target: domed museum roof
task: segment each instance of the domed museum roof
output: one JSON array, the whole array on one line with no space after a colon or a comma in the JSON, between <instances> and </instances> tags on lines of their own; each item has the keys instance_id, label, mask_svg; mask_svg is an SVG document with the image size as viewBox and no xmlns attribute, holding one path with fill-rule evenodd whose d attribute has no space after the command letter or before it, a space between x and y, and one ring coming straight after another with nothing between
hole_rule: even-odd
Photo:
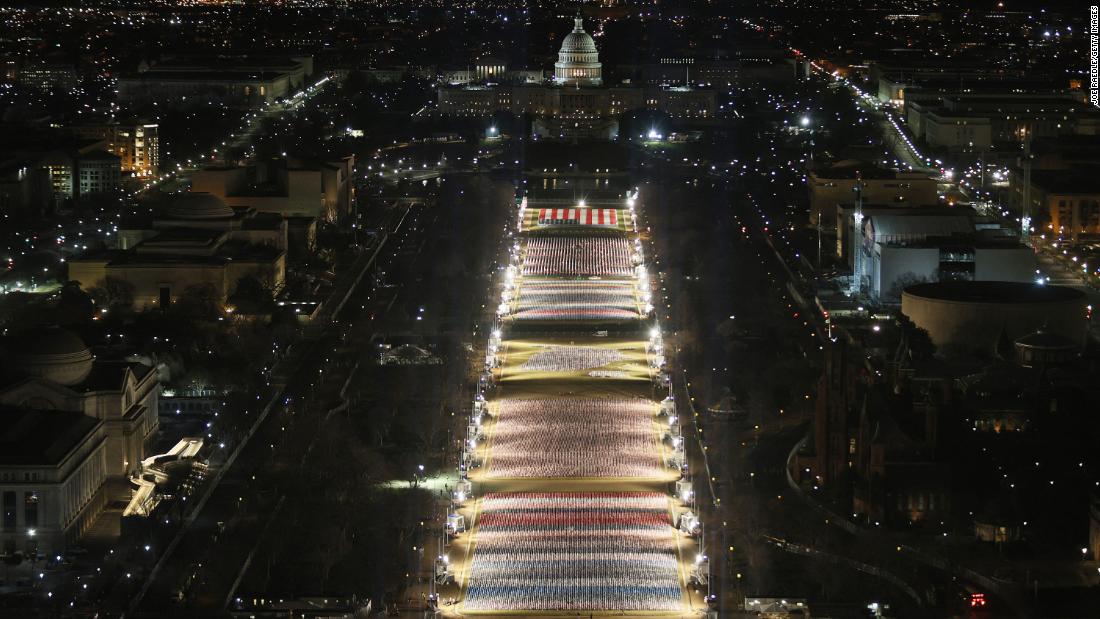
<instances>
[{"instance_id":1,"label":"domed museum roof","mask_svg":"<svg viewBox=\"0 0 1100 619\"><path fill-rule=\"evenodd\" d=\"M593 54L597 53L597 49L593 39L590 35L586 33L583 27L583 19L578 16L575 20L575 26L573 31L566 35L560 49L560 53L589 53Z\"/></svg>"},{"instance_id":2,"label":"domed museum roof","mask_svg":"<svg viewBox=\"0 0 1100 619\"><path fill-rule=\"evenodd\" d=\"M164 216L172 219L183 220L198 220L232 218L235 214L234 210L218 197L210 193L200 192L191 192L175 195L163 211Z\"/></svg>"},{"instance_id":3,"label":"domed museum roof","mask_svg":"<svg viewBox=\"0 0 1100 619\"><path fill-rule=\"evenodd\" d=\"M81 338L69 331L58 327L45 327L25 331L10 338L6 344L8 356L12 363L12 367L22 373L50 380L63 385L75 385L84 381L91 372L93 364L93 357L90 349Z\"/></svg>"}]
</instances>

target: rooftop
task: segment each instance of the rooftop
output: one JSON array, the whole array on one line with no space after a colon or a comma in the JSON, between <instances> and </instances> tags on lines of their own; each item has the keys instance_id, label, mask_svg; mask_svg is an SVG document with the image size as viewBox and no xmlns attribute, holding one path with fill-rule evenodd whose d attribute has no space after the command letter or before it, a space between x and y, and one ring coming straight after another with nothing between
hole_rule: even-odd
<instances>
[{"instance_id":1,"label":"rooftop","mask_svg":"<svg viewBox=\"0 0 1100 619\"><path fill-rule=\"evenodd\" d=\"M274 71L264 72L213 68L209 70L167 71L159 71L155 69L136 75L121 79L133 81L173 81L190 82L194 81L217 82L266 81L274 81L284 75Z\"/></svg>"},{"instance_id":2,"label":"rooftop","mask_svg":"<svg viewBox=\"0 0 1100 619\"><path fill-rule=\"evenodd\" d=\"M1100 163L1100 140L1091 135L1066 135L1055 137L1037 137L1032 142L1032 153L1039 154L1056 153L1071 157L1081 157L1096 158Z\"/></svg>"},{"instance_id":3,"label":"rooftop","mask_svg":"<svg viewBox=\"0 0 1100 619\"><path fill-rule=\"evenodd\" d=\"M161 210L162 218L186 220L217 219L227 219L235 217L235 211L220 198L212 194L204 192L186 192L172 195L167 204Z\"/></svg>"},{"instance_id":4,"label":"rooftop","mask_svg":"<svg viewBox=\"0 0 1100 619\"><path fill-rule=\"evenodd\" d=\"M1082 194L1091 195L1100 194L1100 166L1080 166L1064 170L1033 170L1031 178L1032 184L1054 194Z\"/></svg>"},{"instance_id":5,"label":"rooftop","mask_svg":"<svg viewBox=\"0 0 1100 619\"><path fill-rule=\"evenodd\" d=\"M98 160L121 161L121 158L117 155L108 151L100 149L96 149L89 152L82 153L79 159L86 160Z\"/></svg>"},{"instance_id":6,"label":"rooftop","mask_svg":"<svg viewBox=\"0 0 1100 619\"><path fill-rule=\"evenodd\" d=\"M30 353L52 355L80 353L88 348L84 341L77 335L66 329L55 327L32 328L15 334L6 339L5 346L10 352L24 354Z\"/></svg>"},{"instance_id":7,"label":"rooftop","mask_svg":"<svg viewBox=\"0 0 1100 619\"><path fill-rule=\"evenodd\" d=\"M127 265L132 266L170 266L174 265L199 267L204 266L220 266L232 261L257 262L271 262L284 252L274 247L263 245L253 245L231 241L221 244L213 254L147 253L123 250L103 250L87 253L80 257L72 258L69 262L104 262L113 266Z\"/></svg>"},{"instance_id":8,"label":"rooftop","mask_svg":"<svg viewBox=\"0 0 1100 619\"><path fill-rule=\"evenodd\" d=\"M965 235L974 233L974 226L968 212L958 209L955 213L915 214L898 211L875 213L868 218L873 229L875 241L888 241L903 238Z\"/></svg>"},{"instance_id":9,"label":"rooftop","mask_svg":"<svg viewBox=\"0 0 1100 619\"><path fill-rule=\"evenodd\" d=\"M955 95L944 97L944 106L952 110L983 111L1010 109L1018 112L1022 108L1032 112L1076 111L1085 112L1094 111L1092 107L1078 100L1066 98L1054 98L1041 96L1027 97L982 96Z\"/></svg>"},{"instance_id":10,"label":"rooftop","mask_svg":"<svg viewBox=\"0 0 1100 619\"><path fill-rule=\"evenodd\" d=\"M1016 282L986 281L942 281L938 282L915 284L906 288L903 294L918 297L947 301L971 303L991 303L1003 304L1044 303L1064 301L1085 300L1084 292L1069 287Z\"/></svg>"},{"instance_id":11,"label":"rooftop","mask_svg":"<svg viewBox=\"0 0 1100 619\"><path fill-rule=\"evenodd\" d=\"M0 465L53 465L58 463L100 424L100 420L76 412L52 411L2 407L0 411Z\"/></svg>"},{"instance_id":12,"label":"rooftop","mask_svg":"<svg viewBox=\"0 0 1100 619\"><path fill-rule=\"evenodd\" d=\"M1058 333L1048 332L1041 329L1040 330L1016 339L1014 343L1018 346L1047 350L1074 350L1081 347L1071 339Z\"/></svg>"}]
</instances>

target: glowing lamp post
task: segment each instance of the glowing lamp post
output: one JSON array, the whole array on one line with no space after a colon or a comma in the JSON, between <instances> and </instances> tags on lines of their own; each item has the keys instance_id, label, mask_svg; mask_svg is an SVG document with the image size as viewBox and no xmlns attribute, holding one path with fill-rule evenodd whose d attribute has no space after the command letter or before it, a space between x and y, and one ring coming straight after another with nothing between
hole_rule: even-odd
<instances>
[{"instance_id":1,"label":"glowing lamp post","mask_svg":"<svg viewBox=\"0 0 1100 619\"><path fill-rule=\"evenodd\" d=\"M814 161L814 127L812 126L810 116L805 115L800 118L799 123L803 128L808 130L810 134L810 148L809 157L810 161Z\"/></svg>"}]
</instances>

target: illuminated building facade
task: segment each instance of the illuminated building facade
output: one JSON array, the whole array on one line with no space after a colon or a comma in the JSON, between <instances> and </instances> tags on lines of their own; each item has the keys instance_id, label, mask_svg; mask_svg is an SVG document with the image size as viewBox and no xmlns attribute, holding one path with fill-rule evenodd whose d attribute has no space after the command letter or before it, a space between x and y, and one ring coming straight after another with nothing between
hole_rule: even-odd
<instances>
[{"instance_id":1,"label":"illuminated building facade","mask_svg":"<svg viewBox=\"0 0 1100 619\"><path fill-rule=\"evenodd\" d=\"M80 196L114 193L121 189L121 181L120 158L111 152L101 150L88 153L79 157L77 161L77 188Z\"/></svg>"},{"instance_id":2,"label":"illuminated building facade","mask_svg":"<svg viewBox=\"0 0 1100 619\"><path fill-rule=\"evenodd\" d=\"M617 117L627 112L646 110L663 112L677 118L706 119L713 117L716 107L714 91L687 87L644 86L603 86L602 67L594 41L584 30L581 18L576 18L573 30L564 39L556 62L552 83L533 83L527 76L513 84L500 84L487 81L458 85L454 82L438 90L437 110L440 114L458 116L484 116L502 112L534 116L534 134L552 137L614 137L617 133ZM500 63L487 68L491 74L515 75Z\"/></svg>"},{"instance_id":3,"label":"illuminated building facade","mask_svg":"<svg viewBox=\"0 0 1100 619\"><path fill-rule=\"evenodd\" d=\"M582 18L578 17L574 21L574 29L565 37L559 52L558 60L555 64L555 82L564 85L591 86L597 86L602 84L602 66L599 60L598 51L591 36L584 31Z\"/></svg>"},{"instance_id":4,"label":"illuminated building facade","mask_svg":"<svg viewBox=\"0 0 1100 619\"><path fill-rule=\"evenodd\" d=\"M348 214L354 199L354 185L351 181L355 164L354 156L348 156L338 160L319 161L285 160L270 162L252 162L249 166L207 167L192 174L192 190L198 192L206 192L218 197L231 207L249 207L261 212L277 213L285 217L304 217L331 222Z\"/></svg>"},{"instance_id":5,"label":"illuminated building facade","mask_svg":"<svg viewBox=\"0 0 1100 619\"><path fill-rule=\"evenodd\" d=\"M120 157L121 172L139 178L146 178L156 176L159 170L159 128L157 124L134 121L125 123L110 123L75 126L70 129L74 135L81 138L106 140L106 150Z\"/></svg>"},{"instance_id":6,"label":"illuminated building facade","mask_svg":"<svg viewBox=\"0 0 1100 619\"><path fill-rule=\"evenodd\" d=\"M1024 189L1028 182L1026 173L1014 169L1010 178L1012 190L1009 203L1023 209L1025 194L1030 203L1028 207L1042 230L1062 238L1078 239L1080 235L1090 235L1100 233L1100 165L1080 165L1058 170L1036 170L1031 173L1030 188Z\"/></svg>"},{"instance_id":7,"label":"illuminated building facade","mask_svg":"<svg viewBox=\"0 0 1100 619\"><path fill-rule=\"evenodd\" d=\"M221 304L225 303L243 277L256 278L271 290L280 290L284 284L287 237L287 222L281 217L246 208L233 209L215 195L191 192L177 195L150 220L124 222L119 226L119 248L88 253L69 261L69 279L80 282L85 289L102 284L108 278L125 282L133 287L133 303L136 308L167 308L190 290L200 287L210 289Z\"/></svg>"},{"instance_id":8,"label":"illuminated building facade","mask_svg":"<svg viewBox=\"0 0 1100 619\"><path fill-rule=\"evenodd\" d=\"M156 370L146 364L98 359L77 335L59 328L48 327L17 334L4 342L7 372L0 387L0 550L9 553L57 553L81 537L95 522L109 501L127 499L130 491L125 478L137 471L159 427L157 412L158 379Z\"/></svg>"}]
</instances>

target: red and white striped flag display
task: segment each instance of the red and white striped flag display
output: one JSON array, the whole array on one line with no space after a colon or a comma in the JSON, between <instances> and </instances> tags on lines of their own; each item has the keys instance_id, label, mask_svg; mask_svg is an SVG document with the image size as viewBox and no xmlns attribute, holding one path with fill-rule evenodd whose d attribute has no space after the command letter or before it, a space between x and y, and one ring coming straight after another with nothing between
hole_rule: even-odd
<instances>
[{"instance_id":1,"label":"red and white striped flag display","mask_svg":"<svg viewBox=\"0 0 1100 619\"><path fill-rule=\"evenodd\" d=\"M614 209L581 209L569 208L563 209L543 208L539 210L538 223L541 226L574 225L604 227L618 227L618 211Z\"/></svg>"}]
</instances>

